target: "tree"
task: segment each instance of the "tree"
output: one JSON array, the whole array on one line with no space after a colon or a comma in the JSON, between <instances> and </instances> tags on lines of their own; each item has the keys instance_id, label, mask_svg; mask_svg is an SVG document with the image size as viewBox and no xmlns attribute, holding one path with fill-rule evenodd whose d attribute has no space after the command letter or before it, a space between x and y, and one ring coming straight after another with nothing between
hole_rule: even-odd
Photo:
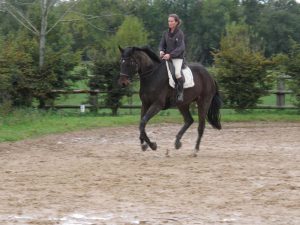
<instances>
[{"instance_id":1,"label":"tree","mask_svg":"<svg viewBox=\"0 0 300 225\"><path fill-rule=\"evenodd\" d=\"M30 106L32 101L33 95L33 88L31 88L34 84L33 80L35 68L33 64L34 58L32 57L31 50L34 49L34 41L28 39L24 39L24 35L19 31L18 40L9 41L5 41L3 46L3 50L0 54L1 63L0 68L0 75L3 81L4 89L0 90L2 96L6 96L5 97L2 102L9 101L12 106ZM19 41L23 44L21 45L17 42Z\"/></svg>"},{"instance_id":2,"label":"tree","mask_svg":"<svg viewBox=\"0 0 300 225\"><path fill-rule=\"evenodd\" d=\"M122 96L127 95L131 95L131 92L129 88L125 89L121 89L117 83L119 75L119 69L120 65L119 62L120 54L118 46L139 46L147 44L148 40L148 34L145 30L142 23L135 17L129 16L125 18L122 24L119 28L115 35L109 38L105 42L105 52L98 53L98 57L95 57L94 65L93 69L94 77L90 81L89 86L93 89L98 89L103 90L108 92L105 98L105 104L112 109L112 114L116 116L118 108L121 104L121 100Z\"/></svg>"},{"instance_id":3,"label":"tree","mask_svg":"<svg viewBox=\"0 0 300 225\"><path fill-rule=\"evenodd\" d=\"M7 107L1 107L0 114L4 109L5 108L9 108L4 110L9 110L11 105L11 100L8 91L11 87L10 77L9 68L7 62L7 58L3 55L0 52L0 105L4 105ZM4 49L4 46L3 39L0 35L0 49Z\"/></svg>"},{"instance_id":4,"label":"tree","mask_svg":"<svg viewBox=\"0 0 300 225\"><path fill-rule=\"evenodd\" d=\"M14 42L14 48L10 49L15 52L11 55L27 55L20 60L21 63L24 59L26 62L22 67L28 71L32 71L29 73L12 73L11 77L17 77L17 84L22 88L14 88L14 92L21 96L30 96L29 100L35 97L39 100L41 108L45 106L47 100L56 97L50 94L51 89L61 87L66 87L68 80L77 79L75 76L72 77L70 72L78 63L80 59L80 52L74 53L70 47L72 43L72 37L64 30L62 26L58 26L62 20L79 1L70 1L66 3L56 0L45 0L22 3L15 1L4 0L1 5L5 12L10 14L21 26L14 34L19 34L5 37L8 42ZM18 61L12 60L8 62L10 66L18 68ZM21 100L20 104L30 105L31 103ZM25 95L22 94L21 90L27 90ZM46 46L46 36L49 41ZM31 82L20 82L29 80ZM27 56L30 61L26 61ZM59 11L65 9L61 12ZM12 96L17 96L13 94Z\"/></svg>"},{"instance_id":5,"label":"tree","mask_svg":"<svg viewBox=\"0 0 300 225\"><path fill-rule=\"evenodd\" d=\"M147 45L148 43L148 33L144 28L143 24L141 23L137 17L130 16L126 16L128 17L125 17L124 21L117 31L115 36L111 37L105 41L105 43L104 47L106 51L106 57L109 57L115 60L116 59L118 58L120 54L118 46L128 47L129 46L138 46Z\"/></svg>"},{"instance_id":6,"label":"tree","mask_svg":"<svg viewBox=\"0 0 300 225\"><path fill-rule=\"evenodd\" d=\"M81 0L73 1L73 3L50 27L48 23L49 15L51 10L54 6L60 2L59 0L40 0L40 25L35 25L21 10L17 8L16 4L21 4L19 3L14 3L8 0L2 0L2 7L4 11L6 11L20 23L24 27L39 38L39 69L41 70L44 65L46 45L46 37L58 24L69 12L74 6L80 2ZM32 3L26 3L22 4L24 5L30 4L29 5L34 8L37 6L34 0Z\"/></svg>"},{"instance_id":7,"label":"tree","mask_svg":"<svg viewBox=\"0 0 300 225\"><path fill-rule=\"evenodd\" d=\"M82 58L87 61L94 60L94 54L101 52L105 53L105 46L106 44L104 40L106 40L112 37L123 22L125 16L132 13L132 11L129 7L131 1L117 0L81 0L67 17L67 18L63 20L65 27L72 33L74 41L73 48L74 51L79 50L83 52Z\"/></svg>"},{"instance_id":8,"label":"tree","mask_svg":"<svg viewBox=\"0 0 300 225\"><path fill-rule=\"evenodd\" d=\"M221 47L220 51L214 54L215 58L215 65L217 73L217 77L224 95L224 100L230 107L234 107L237 110L244 110L257 104L260 97L264 95L269 88L268 83L268 77L267 68L270 64L270 61L266 59L260 51L252 50L256 48L251 47L250 40L251 35L248 26L242 24L240 25L233 24L227 27L226 31L226 35L221 38Z\"/></svg>"},{"instance_id":9,"label":"tree","mask_svg":"<svg viewBox=\"0 0 300 225\"><path fill-rule=\"evenodd\" d=\"M90 80L88 86L93 90L98 89L107 92L104 97L104 104L111 109L112 115L117 115L118 109L121 105L121 98L125 95L132 95L130 88L120 88L117 82L119 75L119 62L117 61L106 60L99 57L94 63L93 70L94 76ZM92 101L92 99L89 100Z\"/></svg>"},{"instance_id":10,"label":"tree","mask_svg":"<svg viewBox=\"0 0 300 225\"><path fill-rule=\"evenodd\" d=\"M289 49L289 43L288 38L291 37L294 41L300 42L300 4L298 4L293 0L270 0L265 4L264 4L261 11L261 15L255 27L259 35L263 38L265 46L265 56L269 57L274 54L283 53L288 53Z\"/></svg>"},{"instance_id":11,"label":"tree","mask_svg":"<svg viewBox=\"0 0 300 225\"><path fill-rule=\"evenodd\" d=\"M238 11L239 1L235 0L229 0L225 1L221 0L206 0L202 1L197 1L193 7L192 7L190 12L192 20L190 21L186 21L187 27L187 34L186 34L188 41L187 45L188 47L187 53L190 60L200 62L204 64L211 64L213 60L211 53L214 49L219 49L219 45L221 38L222 33L225 31L226 24L233 22L238 22L240 17L239 18Z\"/></svg>"},{"instance_id":12,"label":"tree","mask_svg":"<svg viewBox=\"0 0 300 225\"><path fill-rule=\"evenodd\" d=\"M264 5L262 4L260 0L242 0L241 6L242 8L243 14L245 18L245 23L250 26L254 26L258 24L261 14L262 10Z\"/></svg>"},{"instance_id":13,"label":"tree","mask_svg":"<svg viewBox=\"0 0 300 225\"><path fill-rule=\"evenodd\" d=\"M290 83L290 87L292 90L296 100L295 100L294 104L298 107L300 108L300 44L294 41L292 41L292 47L290 51L288 60L287 65L287 74L291 76L292 79Z\"/></svg>"}]
</instances>

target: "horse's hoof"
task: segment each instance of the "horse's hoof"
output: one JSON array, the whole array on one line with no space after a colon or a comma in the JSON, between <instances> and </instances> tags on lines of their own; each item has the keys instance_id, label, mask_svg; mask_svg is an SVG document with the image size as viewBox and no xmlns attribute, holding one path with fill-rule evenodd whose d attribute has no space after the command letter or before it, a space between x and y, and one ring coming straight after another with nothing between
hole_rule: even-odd
<instances>
[{"instance_id":1,"label":"horse's hoof","mask_svg":"<svg viewBox=\"0 0 300 225\"><path fill-rule=\"evenodd\" d=\"M169 153L169 149L167 149L165 155L166 157L170 157Z\"/></svg>"},{"instance_id":2,"label":"horse's hoof","mask_svg":"<svg viewBox=\"0 0 300 225\"><path fill-rule=\"evenodd\" d=\"M198 154L199 149L195 149L192 155L192 157L197 157L197 152Z\"/></svg>"},{"instance_id":3,"label":"horse's hoof","mask_svg":"<svg viewBox=\"0 0 300 225\"><path fill-rule=\"evenodd\" d=\"M197 153L193 153L189 156L192 157L197 157Z\"/></svg>"},{"instance_id":4,"label":"horse's hoof","mask_svg":"<svg viewBox=\"0 0 300 225\"><path fill-rule=\"evenodd\" d=\"M142 144L141 147L142 151L146 151L148 147L148 144Z\"/></svg>"},{"instance_id":5,"label":"horse's hoof","mask_svg":"<svg viewBox=\"0 0 300 225\"><path fill-rule=\"evenodd\" d=\"M157 148L157 144L154 142L153 142L149 145L152 150L156 150Z\"/></svg>"},{"instance_id":6,"label":"horse's hoof","mask_svg":"<svg viewBox=\"0 0 300 225\"><path fill-rule=\"evenodd\" d=\"M182 146L182 144L178 139L175 143L175 149L180 149Z\"/></svg>"}]
</instances>

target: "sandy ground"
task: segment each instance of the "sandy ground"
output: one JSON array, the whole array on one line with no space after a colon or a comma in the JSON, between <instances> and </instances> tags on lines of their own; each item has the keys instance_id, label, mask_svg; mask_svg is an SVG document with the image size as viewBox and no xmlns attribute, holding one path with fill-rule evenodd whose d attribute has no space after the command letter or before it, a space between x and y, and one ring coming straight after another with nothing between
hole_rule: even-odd
<instances>
[{"instance_id":1,"label":"sandy ground","mask_svg":"<svg viewBox=\"0 0 300 225\"><path fill-rule=\"evenodd\" d=\"M149 125L147 129L149 136L158 143L158 150L142 152L139 145L137 126L98 129L47 136L36 139L0 144L0 224L69 224L149 224L153 225L160 224L184 225L189 224L244 224L293 225L300 224L300 123L225 123L220 131L207 127L198 157L191 157L196 138L196 124L183 136L183 148L175 151L173 145L175 135L180 125L174 124ZM170 150L170 157L166 157L166 150Z\"/></svg>"}]
</instances>

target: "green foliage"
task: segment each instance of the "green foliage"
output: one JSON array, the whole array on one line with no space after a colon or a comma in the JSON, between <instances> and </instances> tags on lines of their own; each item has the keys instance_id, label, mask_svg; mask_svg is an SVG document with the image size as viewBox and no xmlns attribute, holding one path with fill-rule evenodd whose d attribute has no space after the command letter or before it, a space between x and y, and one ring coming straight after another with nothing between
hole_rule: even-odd
<instances>
[{"instance_id":1,"label":"green foliage","mask_svg":"<svg viewBox=\"0 0 300 225\"><path fill-rule=\"evenodd\" d=\"M262 9L257 21L255 28L264 41L265 47L265 53L267 57L269 57L274 54L283 53L288 53L289 49L289 45L288 36L300 43L300 35L299 37L300 29L300 4L294 1L290 0L279 0L281 1L273 0L269 0L266 4L262 4Z\"/></svg>"},{"instance_id":2,"label":"green foliage","mask_svg":"<svg viewBox=\"0 0 300 225\"><path fill-rule=\"evenodd\" d=\"M122 0L81 0L76 6L73 13L68 14L66 19L71 22L63 24L73 36L74 42L72 45L73 49L83 51L83 56L84 60L89 60L94 59L93 55L98 53L96 52L102 51L105 47L105 40L111 37L115 33L117 29L121 24L126 14L130 13L127 7L127 1L125 2ZM66 8L71 3L68 1L64 2Z\"/></svg>"},{"instance_id":3,"label":"green foliage","mask_svg":"<svg viewBox=\"0 0 300 225\"><path fill-rule=\"evenodd\" d=\"M39 66L40 48L39 44L40 38L39 36L25 28L25 24L31 27L35 27L38 31L41 21L40 1L35 1L29 4L20 4L13 1L6 1L11 4L10 9L19 16L19 21L23 21L23 25L14 27L10 31L3 39L3 51L0 52L1 66L0 70L1 78L5 80L5 85L0 91L7 93L5 99L9 99L12 106L31 106L36 97L39 101L41 107L50 102L56 97L49 92L53 89L62 88L67 88L72 81L76 81L81 74L75 74L71 72L75 66L79 63L81 58L80 51L74 52L70 46L73 42L71 33L66 32L65 27L58 25L47 35L45 62L42 68ZM50 27L58 20L61 15L58 9L63 9L60 7L53 7L53 12L48 12L47 21ZM9 28L4 26L3 31ZM4 21L10 21L8 18ZM19 23L13 23L14 26Z\"/></svg>"},{"instance_id":4,"label":"green foliage","mask_svg":"<svg viewBox=\"0 0 300 225\"><path fill-rule=\"evenodd\" d=\"M118 109L121 104L121 99L125 94L130 95L130 88L123 89L118 85L117 81L119 77L120 67L119 60L120 54L118 46L138 46L147 44L148 40L148 35L143 26L143 25L136 17L128 16L119 28L115 35L106 40L105 45L105 52L101 57L99 52L98 56L96 61L95 59L93 70L94 77L90 81L89 85L91 89L99 89L103 91L107 91L108 93L105 97L105 104L111 108L113 115L116 115Z\"/></svg>"},{"instance_id":5,"label":"green foliage","mask_svg":"<svg viewBox=\"0 0 300 225\"><path fill-rule=\"evenodd\" d=\"M119 58L120 53L119 52L118 46L126 47L131 46L138 46L147 45L148 43L148 34L145 30L143 25L139 20L137 17L129 16L127 16L115 35L106 40L105 45L106 52L106 56L115 60L115 59Z\"/></svg>"},{"instance_id":6,"label":"green foliage","mask_svg":"<svg viewBox=\"0 0 300 225\"><path fill-rule=\"evenodd\" d=\"M31 88L33 84L32 79L35 75L34 72L35 68L34 63L34 59L31 54L34 48L35 44L33 40L25 39L23 34L19 32L19 39L15 40L5 41L3 46L3 50L0 54L0 65L1 63L0 71L0 75L4 80L3 84L5 87L0 91L5 94L5 99L9 101L14 106L30 106L33 98L33 88Z\"/></svg>"},{"instance_id":7,"label":"green foliage","mask_svg":"<svg viewBox=\"0 0 300 225\"><path fill-rule=\"evenodd\" d=\"M242 8L243 14L245 18L245 23L251 26L253 26L257 25L263 8L263 4L261 4L261 2L257 0L243 0L241 1L242 5Z\"/></svg>"},{"instance_id":8,"label":"green foliage","mask_svg":"<svg viewBox=\"0 0 300 225\"><path fill-rule=\"evenodd\" d=\"M240 87L245 92L236 91L240 93L255 93L252 100L241 105L253 105L257 97L262 93L257 90L266 85L266 79L271 78L265 74L265 64L257 65L263 60L262 53L267 57L273 58L272 76L288 73L294 78L291 87L298 94L296 53L291 53L288 37L292 38L296 43L300 44L300 4L292 0L184 0L132 0L128 1L120 0L75 0L63 1L59 0L47 13L48 29L61 19L54 29L46 35L46 56L44 68L38 69L39 54L38 45L38 33L31 33L7 11L0 10L0 106L9 110L10 106L16 106L31 105L35 98L46 104L50 104L57 96L47 93L52 89L67 89L73 81L86 77L86 71L82 70L73 72L81 58L86 61L93 60L107 64L112 64L119 58L118 45L125 47L131 45L151 45L152 49L157 49L162 32L168 28L167 19L169 13L177 13L183 21L182 26L186 38L187 56L187 61L197 61L210 66L213 61L211 50L220 49L220 41L226 27L233 22L239 23L243 22L251 26L257 37L241 43L251 46L243 48L232 40L231 57L221 62L228 67L231 73L239 74L243 71L243 76L254 77L255 82L237 78L244 82ZM10 4L15 15L24 22L25 19L39 31L41 22L40 1L32 1L26 2L11 0L4 1ZM258 89L249 89L245 84L250 83ZM279 54L285 55L289 60L280 60ZM231 79L226 80L223 84L237 82ZM241 100L235 99L231 105L235 105ZM75 1L77 4L69 10ZM260 76L252 75L261 72ZM101 55L101 59L93 56ZM224 75L230 72L224 70ZM238 53L233 54L234 48ZM230 60L239 65L232 64ZM107 82L112 82L108 77Z\"/></svg>"},{"instance_id":9,"label":"green foliage","mask_svg":"<svg viewBox=\"0 0 300 225\"><path fill-rule=\"evenodd\" d=\"M293 92L293 96L294 95L296 100L294 104L298 107L300 108L300 44L295 42L293 42L292 48L290 53L289 55L289 59L287 63L287 73L292 79L290 83L290 87Z\"/></svg>"},{"instance_id":10,"label":"green foliage","mask_svg":"<svg viewBox=\"0 0 300 225\"><path fill-rule=\"evenodd\" d=\"M59 44L55 46L56 49L47 48L47 53L45 64L43 68L39 70L38 63L38 42L33 38L29 38L24 32L20 32L17 38L5 41L2 52L0 54L0 78L2 82L0 90L2 99L7 99L11 102L12 106L31 106L34 98L41 99L46 103L53 100L56 96L50 94L51 89L67 88L71 82L79 79L80 74L72 74L71 72L80 60L80 52L76 53L72 53L68 44L58 48Z\"/></svg>"},{"instance_id":11,"label":"green foliage","mask_svg":"<svg viewBox=\"0 0 300 225\"><path fill-rule=\"evenodd\" d=\"M10 97L7 92L7 89L8 91L10 87L9 70L7 63L6 63L7 61L4 56L0 53L0 107L1 105L0 110L3 111L4 109L4 108L9 110L10 108L11 103L10 101ZM3 39L0 35L0 49L4 49L4 46ZM5 104L5 108L4 106Z\"/></svg>"},{"instance_id":12,"label":"green foliage","mask_svg":"<svg viewBox=\"0 0 300 225\"><path fill-rule=\"evenodd\" d=\"M215 58L215 65L217 74L217 78L219 82L224 95L224 100L226 104L239 110L243 110L255 106L258 102L260 97L263 96L268 88L268 77L267 68L270 64L270 61L265 58L261 52L255 51L252 50L250 44L250 37L249 28L245 25L236 25L227 26L227 31L226 36L223 37L221 41L221 50L214 54Z\"/></svg>"},{"instance_id":13,"label":"green foliage","mask_svg":"<svg viewBox=\"0 0 300 225\"><path fill-rule=\"evenodd\" d=\"M272 58L274 67L273 66L273 70L276 74L277 72L277 77L283 76L284 75L288 75L290 78L287 83L290 90L292 90L292 96L294 97L292 103L299 108L300 108L300 44L291 39L289 39L290 49L288 54L278 54L276 55Z\"/></svg>"},{"instance_id":14,"label":"green foliage","mask_svg":"<svg viewBox=\"0 0 300 225\"><path fill-rule=\"evenodd\" d=\"M122 96L131 94L130 88L123 88L123 89L119 86L117 81L119 76L119 61L108 61L100 58L94 63L93 70L94 77L90 78L89 87L93 90L98 89L102 91L109 92L105 96L105 105L110 107L113 115L117 115L118 108L122 105L121 100Z\"/></svg>"},{"instance_id":15,"label":"green foliage","mask_svg":"<svg viewBox=\"0 0 300 225\"><path fill-rule=\"evenodd\" d=\"M183 23L184 27L186 31L185 34L188 41L187 46L187 53L188 59L200 62L204 64L211 64L213 60L211 53L214 49L219 49L221 37L222 34L225 30L226 24L239 21L238 12L238 1L234 0L229 0L225 1L221 0L207 0L203 1L198 1L190 8L191 18Z\"/></svg>"}]
</instances>

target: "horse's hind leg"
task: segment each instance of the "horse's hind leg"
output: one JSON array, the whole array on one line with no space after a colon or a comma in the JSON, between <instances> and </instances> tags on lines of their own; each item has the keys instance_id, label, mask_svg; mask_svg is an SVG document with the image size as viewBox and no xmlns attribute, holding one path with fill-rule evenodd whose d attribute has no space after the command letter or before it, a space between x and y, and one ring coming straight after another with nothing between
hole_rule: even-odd
<instances>
[{"instance_id":1,"label":"horse's hind leg","mask_svg":"<svg viewBox=\"0 0 300 225\"><path fill-rule=\"evenodd\" d=\"M198 135L196 143L194 155L196 156L196 155L199 150L200 144L204 131L205 127L205 123L206 117L208 111L209 105L209 103L208 103L197 101L198 109L198 116L199 120L198 129Z\"/></svg>"},{"instance_id":2,"label":"horse's hind leg","mask_svg":"<svg viewBox=\"0 0 300 225\"><path fill-rule=\"evenodd\" d=\"M180 107L179 106L179 110L182 115L183 115L184 119L184 124L182 128L180 130L176 136L175 144L175 148L177 149L181 148L182 145L180 141L183 135L186 131L192 124L194 121L191 114L189 110L189 105L185 105Z\"/></svg>"}]
</instances>

